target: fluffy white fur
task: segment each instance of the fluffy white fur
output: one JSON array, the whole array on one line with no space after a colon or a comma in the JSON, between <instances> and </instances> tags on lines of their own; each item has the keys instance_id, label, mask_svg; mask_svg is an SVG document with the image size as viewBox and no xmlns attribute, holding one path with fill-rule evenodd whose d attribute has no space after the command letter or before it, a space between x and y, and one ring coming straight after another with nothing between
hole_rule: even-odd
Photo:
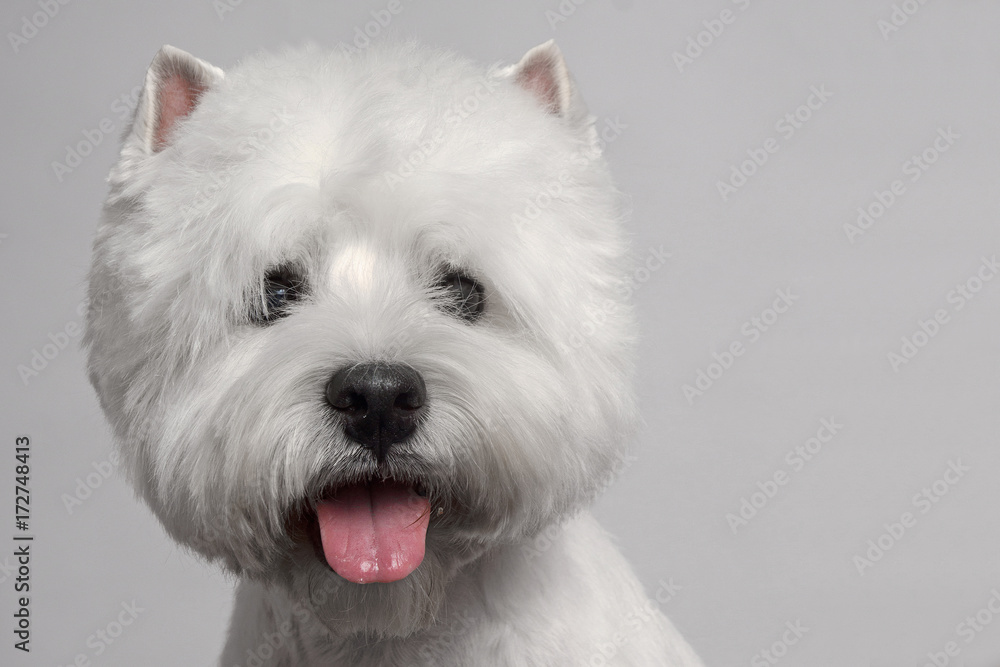
<instances>
[{"instance_id":1,"label":"fluffy white fur","mask_svg":"<svg viewBox=\"0 0 1000 667\"><path fill-rule=\"evenodd\" d=\"M517 66L483 68L451 54L402 43L345 55L309 48L250 58L227 73L169 46L157 55L111 183L95 246L86 341L91 379L115 433L130 479L173 538L241 577L229 640L220 665L237 665L624 665L694 667L702 664L647 597L630 569L584 507L612 476L637 419L630 382L634 325L622 280L628 269L619 205L588 114L553 43L533 49ZM424 561L409 577L392 583L355 584L337 576L315 552L296 521L323 490L367 475L421 480L433 506ZM374 360L403 362L423 374L428 414L413 437L395 446L382 466L344 435L322 394L329 376L344 365ZM287 317L262 327L247 317L262 301L262 280L270 266L299 266L309 289ZM486 311L473 323L442 310L433 282L443 267L460 267L485 286ZM534 540L543 528L552 540Z\"/></svg>"}]
</instances>

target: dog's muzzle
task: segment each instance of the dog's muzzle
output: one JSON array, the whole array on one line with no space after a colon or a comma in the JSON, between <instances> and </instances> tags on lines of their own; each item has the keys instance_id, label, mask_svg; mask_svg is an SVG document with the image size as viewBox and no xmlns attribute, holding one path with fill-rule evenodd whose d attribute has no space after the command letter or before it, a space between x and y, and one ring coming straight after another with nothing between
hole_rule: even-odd
<instances>
[{"instance_id":1,"label":"dog's muzzle","mask_svg":"<svg viewBox=\"0 0 1000 667\"><path fill-rule=\"evenodd\" d=\"M426 401L426 387L421 375L409 365L383 362L373 362L346 366L335 373L326 386L326 399L336 413L342 416L345 434L352 440L372 450L379 464L383 462L392 446L407 439L417 429Z\"/></svg>"}]
</instances>

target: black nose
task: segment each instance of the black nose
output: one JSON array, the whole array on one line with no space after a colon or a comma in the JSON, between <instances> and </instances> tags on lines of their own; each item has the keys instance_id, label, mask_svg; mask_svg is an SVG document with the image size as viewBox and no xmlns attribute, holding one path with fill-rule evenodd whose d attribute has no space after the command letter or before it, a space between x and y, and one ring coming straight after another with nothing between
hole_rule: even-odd
<instances>
[{"instance_id":1,"label":"black nose","mask_svg":"<svg viewBox=\"0 0 1000 667\"><path fill-rule=\"evenodd\" d=\"M326 386L326 399L336 412L343 417L345 434L351 439L371 449L380 463L384 460L391 446L406 439L415 431L426 401L426 389L423 379L417 371L406 365L381 362L374 362L345 367L336 372Z\"/></svg>"}]
</instances>

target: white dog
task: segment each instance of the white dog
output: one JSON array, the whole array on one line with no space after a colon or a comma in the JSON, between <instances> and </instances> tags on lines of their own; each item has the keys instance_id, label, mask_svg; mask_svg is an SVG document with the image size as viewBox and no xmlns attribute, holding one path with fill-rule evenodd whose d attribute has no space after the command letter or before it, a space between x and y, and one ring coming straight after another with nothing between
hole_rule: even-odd
<instances>
[{"instance_id":1,"label":"white dog","mask_svg":"<svg viewBox=\"0 0 1000 667\"><path fill-rule=\"evenodd\" d=\"M594 126L552 42L533 49L515 66L484 69L454 55L405 44L339 54L308 48L252 58L227 73L173 47L163 47L155 59L116 167L95 245L86 341L91 379L115 433L130 479L173 538L241 577L223 665L491 666L618 665L693 667L701 664L651 600L585 506L612 476L637 419L630 382L634 330L619 207Z\"/></svg>"}]
</instances>

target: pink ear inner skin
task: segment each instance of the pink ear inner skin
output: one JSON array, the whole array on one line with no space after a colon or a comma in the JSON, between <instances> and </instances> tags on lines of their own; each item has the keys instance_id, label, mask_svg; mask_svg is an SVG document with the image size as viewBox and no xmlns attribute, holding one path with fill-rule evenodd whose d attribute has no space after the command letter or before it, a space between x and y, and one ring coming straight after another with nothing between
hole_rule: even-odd
<instances>
[{"instance_id":1,"label":"pink ear inner skin","mask_svg":"<svg viewBox=\"0 0 1000 667\"><path fill-rule=\"evenodd\" d=\"M549 58L540 57L527 64L522 71L518 73L517 82L521 87L530 92L545 106L550 113L557 114L561 113L559 98L559 89L556 76L554 71L555 65Z\"/></svg>"},{"instance_id":2,"label":"pink ear inner skin","mask_svg":"<svg viewBox=\"0 0 1000 667\"><path fill-rule=\"evenodd\" d=\"M154 135L154 150L159 151L167 146L170 133L177 121L191 113L205 87L179 73L170 73L164 78L159 87L157 120Z\"/></svg>"}]
</instances>

